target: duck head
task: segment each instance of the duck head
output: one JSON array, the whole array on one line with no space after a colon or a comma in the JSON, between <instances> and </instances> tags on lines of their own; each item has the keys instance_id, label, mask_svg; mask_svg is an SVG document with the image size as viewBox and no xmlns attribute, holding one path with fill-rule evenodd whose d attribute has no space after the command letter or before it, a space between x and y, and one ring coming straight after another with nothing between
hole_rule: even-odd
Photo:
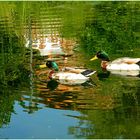
<instances>
[{"instance_id":1,"label":"duck head","mask_svg":"<svg viewBox=\"0 0 140 140\"><path fill-rule=\"evenodd\" d=\"M56 71L60 70L59 69L57 63L54 61L50 61L50 60L45 63L47 64L41 65L40 64L40 68L44 68L47 67Z\"/></svg>"},{"instance_id":2,"label":"duck head","mask_svg":"<svg viewBox=\"0 0 140 140\"><path fill-rule=\"evenodd\" d=\"M101 59L103 61L110 61L108 54L104 51L98 51L94 57L89 60L92 61L97 59Z\"/></svg>"},{"instance_id":3,"label":"duck head","mask_svg":"<svg viewBox=\"0 0 140 140\"><path fill-rule=\"evenodd\" d=\"M46 64L47 67L55 70L56 71L60 70L59 69L57 63L54 61L47 61Z\"/></svg>"},{"instance_id":4,"label":"duck head","mask_svg":"<svg viewBox=\"0 0 140 140\"><path fill-rule=\"evenodd\" d=\"M92 61L97 59L101 59L101 66L103 71L106 71L106 66L107 68L108 63L110 60L108 54L104 51L98 51L94 57L89 60Z\"/></svg>"}]
</instances>

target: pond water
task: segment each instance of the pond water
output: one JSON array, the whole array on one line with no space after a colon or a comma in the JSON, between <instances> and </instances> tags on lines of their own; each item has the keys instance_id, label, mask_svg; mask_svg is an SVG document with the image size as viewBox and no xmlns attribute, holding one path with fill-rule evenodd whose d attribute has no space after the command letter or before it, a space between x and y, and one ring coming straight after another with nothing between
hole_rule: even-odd
<instances>
[{"instance_id":1,"label":"pond water","mask_svg":"<svg viewBox=\"0 0 140 140\"><path fill-rule=\"evenodd\" d=\"M60 85L54 90L50 92L47 88L47 83L45 82L34 81L31 88L25 88L21 87L15 90L8 89L2 94L0 98L1 104L1 118L0 138L51 138L55 139L68 138L74 139L75 138L138 138L139 136L140 123L139 119L140 115L140 107L139 109L140 101L139 88L140 82L139 78L127 77L123 77L114 75L110 75L109 77L102 80L95 75L92 76L92 84L88 85L72 86L64 85ZM74 59L68 58L73 61ZM78 61L78 58L75 59Z\"/></svg>"},{"instance_id":2,"label":"pond water","mask_svg":"<svg viewBox=\"0 0 140 140\"><path fill-rule=\"evenodd\" d=\"M83 53L79 51L72 51L74 42L70 40L64 46L62 43L62 48L64 52L70 55L65 58L62 56L55 60L61 69L66 66L73 67L86 67L98 71L93 75L89 81L81 85L73 85L75 86L59 84L52 90L48 90L48 83L46 80L48 69L47 68L39 69L32 67L33 78L31 74L29 85L24 83L16 87L11 88L6 87L0 94L0 138L5 139L30 139L34 138L41 139L43 138L48 139L86 139L90 138L101 139L103 138L120 139L140 138L140 94L140 81L139 77L129 77L110 74L103 74L100 70L100 64L97 62L91 62L96 64L91 66L91 63ZM49 13L43 9L40 13L40 15L42 22L37 21L33 27L36 27L32 34L32 39L36 38L39 31L46 37L46 33L51 27L47 27L49 22L43 20L45 15L50 14L50 19L55 19L54 16L57 12L55 10L55 14ZM37 57L33 57L32 63L38 64L45 64L47 57L42 56L40 61ZM58 28L52 28L53 32L57 33ZM41 27L37 26L39 23L43 25ZM50 25L54 27L53 25L54 20ZM27 65L32 66L29 62ZM70 43L70 47L66 47ZM3 25L3 21L1 21ZM49 29L45 30L45 28Z\"/></svg>"}]
</instances>

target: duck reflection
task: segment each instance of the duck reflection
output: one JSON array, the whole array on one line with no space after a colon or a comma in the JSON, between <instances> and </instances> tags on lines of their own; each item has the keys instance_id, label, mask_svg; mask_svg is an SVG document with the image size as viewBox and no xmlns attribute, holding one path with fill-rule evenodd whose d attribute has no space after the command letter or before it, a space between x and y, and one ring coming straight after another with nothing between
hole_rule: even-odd
<instances>
[{"instance_id":1,"label":"duck reflection","mask_svg":"<svg viewBox=\"0 0 140 140\"><path fill-rule=\"evenodd\" d=\"M48 81L47 85L47 89L54 90L58 87L59 83L55 80L51 79L52 80Z\"/></svg>"},{"instance_id":2,"label":"duck reflection","mask_svg":"<svg viewBox=\"0 0 140 140\"><path fill-rule=\"evenodd\" d=\"M89 88L93 89L95 88L91 88L95 86L95 85L93 81L91 81L87 82L81 85L74 85L76 86L70 85L65 85L61 84L57 81L53 79L52 79L45 83L43 82L37 85L38 86L37 90L39 93L38 97L42 98L42 100L41 102L49 107L59 109L66 109L75 110L77 105L77 101L79 97L82 98L83 98L84 94L82 90L87 88L89 91ZM81 102L80 104L85 105L83 104L86 104Z\"/></svg>"},{"instance_id":3,"label":"duck reflection","mask_svg":"<svg viewBox=\"0 0 140 140\"><path fill-rule=\"evenodd\" d=\"M97 75L98 79L102 81L107 79L108 77L109 79L110 73L109 71L104 71L106 72L98 72Z\"/></svg>"},{"instance_id":4,"label":"duck reflection","mask_svg":"<svg viewBox=\"0 0 140 140\"><path fill-rule=\"evenodd\" d=\"M52 79L48 81L47 84L47 89L52 90L56 90L54 89L61 90L66 90L73 91L75 88L75 86L68 86L68 83L67 85L63 84L65 85L59 83L59 82L53 79ZM86 88L88 87L92 87L96 85L92 80L91 78L90 80L83 83L80 85ZM81 87L77 88L79 87L77 85L76 89L78 89Z\"/></svg>"},{"instance_id":5,"label":"duck reflection","mask_svg":"<svg viewBox=\"0 0 140 140\"><path fill-rule=\"evenodd\" d=\"M119 77L130 78L140 78L140 74L136 76L124 75L123 74L120 70L120 73L116 74L114 74L108 71L103 71L105 72L99 72L98 71L97 76L100 81L104 81L108 79L111 75L115 75Z\"/></svg>"}]
</instances>

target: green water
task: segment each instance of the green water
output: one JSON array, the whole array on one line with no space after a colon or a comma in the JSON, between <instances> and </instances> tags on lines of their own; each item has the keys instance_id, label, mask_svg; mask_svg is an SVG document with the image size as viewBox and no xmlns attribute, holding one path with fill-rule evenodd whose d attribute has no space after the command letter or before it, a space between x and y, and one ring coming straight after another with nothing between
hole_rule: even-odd
<instances>
[{"instance_id":1,"label":"green water","mask_svg":"<svg viewBox=\"0 0 140 140\"><path fill-rule=\"evenodd\" d=\"M1 64L0 69L1 74L0 79L1 88L0 91L0 138L19 139L37 138L54 139L86 139L90 138L95 139L102 138L123 139L140 138L140 97L139 93L140 89L140 81L139 77L128 77L110 74L104 74L101 70L99 61L91 62L89 60L97 49L105 49L113 60L118 57L127 56L140 57L138 44L139 40L138 36L139 32L137 32L137 42L130 42L136 40L131 38L127 45L130 47L112 49L110 45L117 45L116 41L107 43L104 35L109 34L99 34L99 32L93 32L90 26L92 22L99 13L100 6L104 6L97 2L22 2L1 2L0 9L0 25L1 33L0 38L0 60ZM64 48L67 53L72 53L72 56L67 57L67 60L61 59L56 61L60 67L69 66L85 67L98 71L91 78L91 80L85 84L72 86L58 84L55 90L49 90L47 83L44 79L45 74L41 77L37 77L39 72L45 73L47 68L43 69L39 69L33 66L46 62L47 57L43 57L30 48L28 50L24 46L26 42L24 36L33 41L37 34L41 34L45 36L47 34L59 34L61 37L69 39L78 39L78 44L73 51L69 48ZM133 6L138 16L139 12L137 6L132 3ZM122 42L121 38L118 34L120 43L126 43L127 38ZM137 16L133 19L133 23L139 20ZM120 10L121 20L125 17ZM116 29L118 25L110 24ZM104 21L105 17L101 17L100 21ZM110 7L108 7L109 13L111 13ZM84 30L87 25L88 30ZM92 37L93 33L96 33L92 39ZM130 15L126 15L128 19ZM89 48L84 44L88 44ZM105 29L107 25L104 24ZM86 40L80 40L84 38ZM102 32L101 29L97 28ZM103 48L102 43L105 47Z\"/></svg>"}]
</instances>

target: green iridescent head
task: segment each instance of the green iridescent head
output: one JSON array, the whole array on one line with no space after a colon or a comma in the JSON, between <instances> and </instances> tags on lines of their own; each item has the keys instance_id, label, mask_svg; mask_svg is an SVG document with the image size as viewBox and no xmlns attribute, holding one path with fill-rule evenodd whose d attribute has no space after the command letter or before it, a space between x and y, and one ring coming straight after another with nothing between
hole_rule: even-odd
<instances>
[{"instance_id":1,"label":"green iridescent head","mask_svg":"<svg viewBox=\"0 0 140 140\"><path fill-rule=\"evenodd\" d=\"M48 61L47 60L46 65L48 68L52 68L56 71L60 70L59 69L57 63L53 61Z\"/></svg>"},{"instance_id":2,"label":"green iridescent head","mask_svg":"<svg viewBox=\"0 0 140 140\"><path fill-rule=\"evenodd\" d=\"M89 60L92 61L97 59L100 59L104 61L110 61L108 54L104 51L98 51L94 57Z\"/></svg>"}]
</instances>

